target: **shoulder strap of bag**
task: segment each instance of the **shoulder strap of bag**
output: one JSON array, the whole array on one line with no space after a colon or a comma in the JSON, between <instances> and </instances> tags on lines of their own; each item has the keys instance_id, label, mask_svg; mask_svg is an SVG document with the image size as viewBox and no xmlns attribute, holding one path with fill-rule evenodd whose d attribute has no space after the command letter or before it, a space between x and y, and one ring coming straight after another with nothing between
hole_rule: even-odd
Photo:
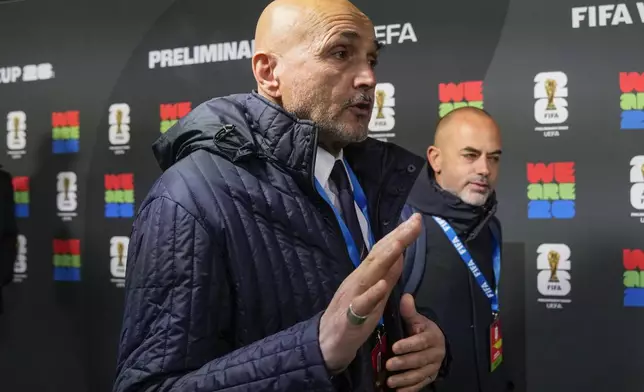
<instances>
[{"instance_id":1,"label":"shoulder strap of bag","mask_svg":"<svg viewBox=\"0 0 644 392\"><path fill-rule=\"evenodd\" d=\"M403 289L403 293L409 293L414 295L416 291L424 273L426 260L426 229L423 221L418 239L411 244L406 250L404 260L402 277ZM406 204L404 207L401 216L403 222L410 218L413 213L416 212L414 208Z\"/></svg>"},{"instance_id":2,"label":"shoulder strap of bag","mask_svg":"<svg viewBox=\"0 0 644 392\"><path fill-rule=\"evenodd\" d=\"M502 246L503 241L501 227L500 221L496 217L492 217L490 221L489 228L490 226L491 233L496 241L498 241L500 247L501 246Z\"/></svg>"}]
</instances>

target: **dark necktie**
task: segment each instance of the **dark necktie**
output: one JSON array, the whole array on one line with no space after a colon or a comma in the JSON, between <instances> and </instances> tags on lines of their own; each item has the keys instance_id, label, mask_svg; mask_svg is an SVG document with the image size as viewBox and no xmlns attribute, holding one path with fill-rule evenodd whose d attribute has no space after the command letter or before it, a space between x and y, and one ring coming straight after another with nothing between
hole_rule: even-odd
<instances>
[{"instance_id":1,"label":"dark necktie","mask_svg":"<svg viewBox=\"0 0 644 392\"><path fill-rule=\"evenodd\" d=\"M343 162L340 160L336 160L330 177L336 186L342 214L345 223L356 245L361 261L366 257L367 251L355 207L354 198L349 179L346 172Z\"/></svg>"}]
</instances>

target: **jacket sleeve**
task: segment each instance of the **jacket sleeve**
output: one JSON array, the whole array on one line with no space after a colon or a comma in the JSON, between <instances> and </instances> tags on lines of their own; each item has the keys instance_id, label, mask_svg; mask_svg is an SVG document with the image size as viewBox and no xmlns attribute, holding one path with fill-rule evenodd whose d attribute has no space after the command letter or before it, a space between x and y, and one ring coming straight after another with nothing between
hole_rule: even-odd
<instances>
[{"instance_id":1,"label":"jacket sleeve","mask_svg":"<svg viewBox=\"0 0 644 392\"><path fill-rule=\"evenodd\" d=\"M5 285L9 284L12 280L13 276L14 265L17 253L17 237L18 231L15 213L15 208L11 176L7 173L0 170L0 288Z\"/></svg>"},{"instance_id":2,"label":"jacket sleeve","mask_svg":"<svg viewBox=\"0 0 644 392\"><path fill-rule=\"evenodd\" d=\"M164 197L154 199L140 213L134 225L128 250L124 317L120 340L116 380L113 388L114 392L155 391L188 391L192 392L237 391L333 391L332 384L319 347L318 332L321 314L244 347L234 349L235 334L232 319L234 300L226 270L225 251L219 243L220 238L213 238L197 219L174 201Z\"/></svg>"}]
</instances>

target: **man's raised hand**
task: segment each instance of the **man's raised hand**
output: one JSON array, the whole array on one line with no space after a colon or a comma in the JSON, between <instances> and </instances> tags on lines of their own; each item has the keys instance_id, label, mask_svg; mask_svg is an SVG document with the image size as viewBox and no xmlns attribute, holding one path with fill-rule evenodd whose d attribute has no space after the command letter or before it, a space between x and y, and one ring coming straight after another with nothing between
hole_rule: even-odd
<instances>
[{"instance_id":1,"label":"man's raised hand","mask_svg":"<svg viewBox=\"0 0 644 392\"><path fill-rule=\"evenodd\" d=\"M421 228L421 218L419 214L415 214L375 244L368 256L361 263L341 284L321 318L319 333L320 347L328 369L333 373L339 373L348 366L354 358L358 349L364 344L373 332L382 316L388 299L402 272L404 250L417 239Z\"/></svg>"}]
</instances>

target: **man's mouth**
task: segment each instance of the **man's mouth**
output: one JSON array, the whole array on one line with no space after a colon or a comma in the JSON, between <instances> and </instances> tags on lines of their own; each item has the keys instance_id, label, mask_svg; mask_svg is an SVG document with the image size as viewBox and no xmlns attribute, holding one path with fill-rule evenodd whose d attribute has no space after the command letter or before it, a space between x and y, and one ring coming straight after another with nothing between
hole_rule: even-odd
<instances>
[{"instance_id":1,"label":"man's mouth","mask_svg":"<svg viewBox=\"0 0 644 392\"><path fill-rule=\"evenodd\" d=\"M475 189L485 191L489 188L489 185L487 183L479 182L471 182L469 183L475 187Z\"/></svg>"},{"instance_id":2,"label":"man's mouth","mask_svg":"<svg viewBox=\"0 0 644 392\"><path fill-rule=\"evenodd\" d=\"M369 116L371 111L371 105L367 102L360 102L349 106L350 110L356 114L362 116Z\"/></svg>"}]
</instances>

